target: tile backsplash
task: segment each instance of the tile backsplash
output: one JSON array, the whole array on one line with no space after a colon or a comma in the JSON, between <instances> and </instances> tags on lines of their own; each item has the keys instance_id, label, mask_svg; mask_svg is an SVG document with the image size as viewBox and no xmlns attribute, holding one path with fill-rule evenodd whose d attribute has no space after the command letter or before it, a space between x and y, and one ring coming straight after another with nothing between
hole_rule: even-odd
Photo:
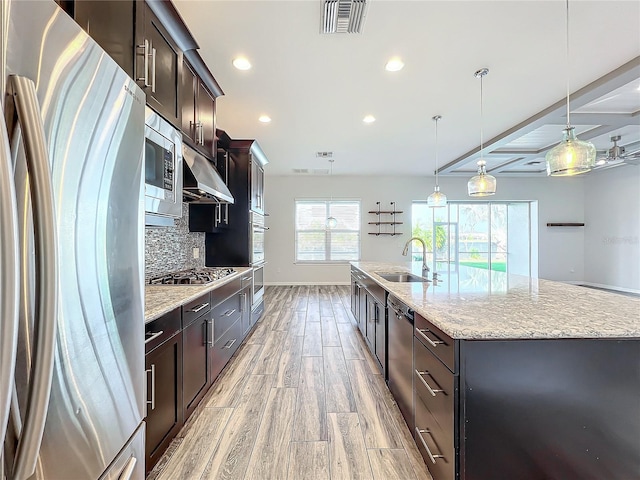
<instances>
[{"instance_id":1,"label":"tile backsplash","mask_svg":"<svg viewBox=\"0 0 640 480\"><path fill-rule=\"evenodd\" d=\"M175 227L162 227L158 228L150 227L145 227L145 279L177 271L204 266L205 256L205 233L193 233L188 230L188 219L189 209L188 204L183 204L183 214L181 219L177 220ZM199 249L199 258L193 258L194 247Z\"/></svg>"}]
</instances>

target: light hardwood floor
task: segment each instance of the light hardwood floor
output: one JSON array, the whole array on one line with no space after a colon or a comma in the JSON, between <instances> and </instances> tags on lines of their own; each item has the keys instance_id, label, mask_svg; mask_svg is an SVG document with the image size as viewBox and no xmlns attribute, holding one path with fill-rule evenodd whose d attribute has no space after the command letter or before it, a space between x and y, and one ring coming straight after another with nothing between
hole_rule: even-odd
<instances>
[{"instance_id":1,"label":"light hardwood floor","mask_svg":"<svg viewBox=\"0 0 640 480\"><path fill-rule=\"evenodd\" d=\"M150 475L147 480L243 479L338 480L363 479L388 480L431 480L430 476L395 403L350 314L349 288L341 286L294 286L290 287L267 287L265 293L265 314L218 379Z\"/></svg>"}]
</instances>

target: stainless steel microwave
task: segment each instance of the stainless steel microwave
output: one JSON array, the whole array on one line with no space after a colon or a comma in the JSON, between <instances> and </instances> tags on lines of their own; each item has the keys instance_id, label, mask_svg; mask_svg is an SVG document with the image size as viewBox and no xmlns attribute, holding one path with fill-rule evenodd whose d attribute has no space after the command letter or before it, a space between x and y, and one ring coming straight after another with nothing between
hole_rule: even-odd
<instances>
[{"instance_id":1,"label":"stainless steel microwave","mask_svg":"<svg viewBox=\"0 0 640 480\"><path fill-rule=\"evenodd\" d=\"M146 106L145 115L145 148L144 152L145 160L145 202L146 224L169 225L173 224L173 219L182 217L183 160L182 153L182 135L177 129L150 108Z\"/></svg>"}]
</instances>

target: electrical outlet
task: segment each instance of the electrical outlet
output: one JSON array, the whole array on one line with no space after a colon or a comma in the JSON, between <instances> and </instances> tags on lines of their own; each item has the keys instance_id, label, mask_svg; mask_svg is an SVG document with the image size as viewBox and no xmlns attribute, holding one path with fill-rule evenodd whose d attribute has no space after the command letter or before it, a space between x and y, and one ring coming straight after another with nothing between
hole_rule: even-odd
<instances>
[{"instance_id":1,"label":"electrical outlet","mask_svg":"<svg viewBox=\"0 0 640 480\"><path fill-rule=\"evenodd\" d=\"M199 257L199 248L193 248L193 257L194 259L198 259Z\"/></svg>"}]
</instances>

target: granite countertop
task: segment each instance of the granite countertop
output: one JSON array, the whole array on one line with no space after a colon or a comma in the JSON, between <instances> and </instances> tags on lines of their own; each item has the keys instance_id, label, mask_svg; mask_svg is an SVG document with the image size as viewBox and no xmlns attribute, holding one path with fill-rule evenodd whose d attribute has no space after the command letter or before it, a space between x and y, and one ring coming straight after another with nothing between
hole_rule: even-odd
<instances>
[{"instance_id":1,"label":"granite countertop","mask_svg":"<svg viewBox=\"0 0 640 480\"><path fill-rule=\"evenodd\" d=\"M460 266L458 271L440 275L436 283L398 283L385 280L375 272L410 272L421 276L421 262L402 263L352 262L353 266L370 276L373 280L453 338L458 339L520 339L543 338L640 338L640 298L628 296L552 281L469 267Z\"/></svg>"},{"instance_id":2,"label":"granite countertop","mask_svg":"<svg viewBox=\"0 0 640 480\"><path fill-rule=\"evenodd\" d=\"M247 272L252 270L251 267L233 267L236 272L221 279L206 285L145 285L145 324L184 304L241 276Z\"/></svg>"}]
</instances>

